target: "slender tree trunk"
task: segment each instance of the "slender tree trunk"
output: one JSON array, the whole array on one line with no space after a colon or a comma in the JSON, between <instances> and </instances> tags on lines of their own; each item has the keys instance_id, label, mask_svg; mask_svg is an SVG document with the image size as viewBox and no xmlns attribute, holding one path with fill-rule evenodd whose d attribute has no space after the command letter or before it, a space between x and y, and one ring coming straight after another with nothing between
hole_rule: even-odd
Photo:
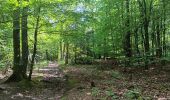
<instances>
[{"instance_id":1,"label":"slender tree trunk","mask_svg":"<svg viewBox=\"0 0 170 100\"><path fill-rule=\"evenodd\" d=\"M152 49L152 57L156 56L155 55L155 43L156 43L155 39L156 41L155 36L155 19L154 21L155 17L155 14L151 15L153 16L152 19L152 30L151 35Z\"/></svg>"},{"instance_id":2,"label":"slender tree trunk","mask_svg":"<svg viewBox=\"0 0 170 100\"><path fill-rule=\"evenodd\" d=\"M61 39L60 42L60 55L59 59L62 60L63 60L63 44Z\"/></svg>"},{"instance_id":3,"label":"slender tree trunk","mask_svg":"<svg viewBox=\"0 0 170 100\"><path fill-rule=\"evenodd\" d=\"M165 57L166 55L166 4L165 0L161 1L163 2L163 53Z\"/></svg>"},{"instance_id":4,"label":"slender tree trunk","mask_svg":"<svg viewBox=\"0 0 170 100\"><path fill-rule=\"evenodd\" d=\"M157 41L156 43L157 43L156 56L159 58L163 57L162 56L161 43L160 33L160 29L159 20L160 22L159 17L157 22L156 29L156 35L157 39L156 37Z\"/></svg>"},{"instance_id":5,"label":"slender tree trunk","mask_svg":"<svg viewBox=\"0 0 170 100\"><path fill-rule=\"evenodd\" d=\"M145 49L146 56L147 55L149 55L149 49L150 51L149 44L149 34L148 30L149 26L149 22L147 16L146 12L147 13L145 10L144 14L145 12L144 17L144 27L145 35L144 33L145 39L144 43ZM146 7L145 5L145 9L148 9Z\"/></svg>"},{"instance_id":6,"label":"slender tree trunk","mask_svg":"<svg viewBox=\"0 0 170 100\"><path fill-rule=\"evenodd\" d=\"M63 43L63 39L61 39L60 42L60 60L63 60L64 56L64 50ZM63 33L64 28L63 30L63 25L64 21L60 21L62 22L61 27L61 36L63 36L64 32Z\"/></svg>"},{"instance_id":7,"label":"slender tree trunk","mask_svg":"<svg viewBox=\"0 0 170 100\"><path fill-rule=\"evenodd\" d=\"M67 40L66 46L66 50L65 61L66 66L67 65L69 61L69 44Z\"/></svg>"},{"instance_id":8,"label":"slender tree trunk","mask_svg":"<svg viewBox=\"0 0 170 100\"><path fill-rule=\"evenodd\" d=\"M50 59L49 54L47 49L46 52L46 56L47 64Z\"/></svg>"},{"instance_id":9,"label":"slender tree trunk","mask_svg":"<svg viewBox=\"0 0 170 100\"><path fill-rule=\"evenodd\" d=\"M134 31L135 43L136 54L139 56L140 54L139 47L139 43L138 40L139 42L138 33L138 29L137 27Z\"/></svg>"},{"instance_id":10,"label":"slender tree trunk","mask_svg":"<svg viewBox=\"0 0 170 100\"><path fill-rule=\"evenodd\" d=\"M107 43L106 36L104 36L104 40L103 53L103 59L106 60L107 54L107 49L106 51L107 45L106 47Z\"/></svg>"},{"instance_id":11,"label":"slender tree trunk","mask_svg":"<svg viewBox=\"0 0 170 100\"><path fill-rule=\"evenodd\" d=\"M131 44L131 39L130 26L130 18L129 20L130 16L129 13L130 15L129 4L130 0L126 0L126 14L127 12L126 22L125 27L126 25L126 31L124 41L124 47L125 57L126 57L128 61L126 62L125 66L129 66L130 65L130 61L129 63L130 59L131 55L132 57Z\"/></svg>"},{"instance_id":12,"label":"slender tree trunk","mask_svg":"<svg viewBox=\"0 0 170 100\"><path fill-rule=\"evenodd\" d=\"M75 46L74 49L74 63L77 64L77 46Z\"/></svg>"},{"instance_id":13,"label":"slender tree trunk","mask_svg":"<svg viewBox=\"0 0 170 100\"><path fill-rule=\"evenodd\" d=\"M41 7L39 7L38 12L38 16L37 17L35 30L34 35L34 42L33 53L31 62L30 67L30 71L28 79L31 80L32 73L35 60L35 57L37 49L37 37L39 26L40 17L40 13Z\"/></svg>"},{"instance_id":14,"label":"slender tree trunk","mask_svg":"<svg viewBox=\"0 0 170 100\"><path fill-rule=\"evenodd\" d=\"M143 26L140 27L141 37L141 43L143 52L142 54L143 58L145 54L144 51L144 40L146 39L144 39Z\"/></svg>"}]
</instances>

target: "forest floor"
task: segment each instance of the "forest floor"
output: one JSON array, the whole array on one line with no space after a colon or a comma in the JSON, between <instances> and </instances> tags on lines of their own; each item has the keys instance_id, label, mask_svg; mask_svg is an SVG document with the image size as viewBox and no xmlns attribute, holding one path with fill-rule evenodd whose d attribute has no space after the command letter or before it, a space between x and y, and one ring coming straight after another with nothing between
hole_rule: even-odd
<instances>
[{"instance_id":1,"label":"forest floor","mask_svg":"<svg viewBox=\"0 0 170 100\"><path fill-rule=\"evenodd\" d=\"M111 69L106 70L102 70L101 71L100 66L88 65L79 65L75 66L72 66L64 67L65 73L66 71L71 80L77 83L74 88L69 91L67 91L63 97L63 100L170 100L170 66L165 66L163 70L156 70L160 68L157 68L152 66L151 65L149 70L143 70L138 68L132 69L132 71L123 72L121 67L115 67ZM91 82L94 82L95 86L95 87L91 88Z\"/></svg>"},{"instance_id":2,"label":"forest floor","mask_svg":"<svg viewBox=\"0 0 170 100\"><path fill-rule=\"evenodd\" d=\"M51 62L47 65L49 66L42 67L38 69L35 69L32 76L32 82L27 81L29 80L24 80L18 83L1 84L0 85L0 100L60 100L61 97L66 89L65 83L65 79L63 78L63 74L61 70L60 71L56 62ZM4 81L4 78L2 74L1 77L1 83Z\"/></svg>"},{"instance_id":3,"label":"forest floor","mask_svg":"<svg viewBox=\"0 0 170 100\"><path fill-rule=\"evenodd\" d=\"M65 65L60 66L55 62L50 62L48 66L40 68L35 70L33 74L33 80L31 83L26 80L22 81L18 83L2 84L0 86L0 100L170 100L170 66L165 66L163 70L157 70L158 68L151 66L149 70L133 69L133 71L123 72L121 67L115 67L111 69L104 70L99 67L101 66L91 65L69 65L65 66Z\"/></svg>"}]
</instances>

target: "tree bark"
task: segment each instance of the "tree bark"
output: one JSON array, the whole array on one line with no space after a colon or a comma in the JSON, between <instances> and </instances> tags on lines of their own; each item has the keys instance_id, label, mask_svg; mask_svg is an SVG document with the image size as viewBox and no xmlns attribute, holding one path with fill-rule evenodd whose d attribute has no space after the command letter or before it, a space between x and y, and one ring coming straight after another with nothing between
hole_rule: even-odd
<instances>
[{"instance_id":1,"label":"tree bark","mask_svg":"<svg viewBox=\"0 0 170 100\"><path fill-rule=\"evenodd\" d=\"M152 9L153 0L150 1L150 4L147 5L147 1L145 0L141 0L143 1L138 0L140 10L141 16L141 20L143 21L142 25L143 23L144 35L144 42L143 40L144 44L145 60L145 69L148 69L148 62L149 58L148 58L150 55L150 51L149 36L149 31L150 17Z\"/></svg>"},{"instance_id":2,"label":"tree bark","mask_svg":"<svg viewBox=\"0 0 170 100\"><path fill-rule=\"evenodd\" d=\"M21 74L22 73L22 69L19 67L21 67L20 64L20 8L18 7L17 9L13 11L13 51L14 55L13 60L13 74L5 81L8 82L17 82L22 80L23 78Z\"/></svg>"},{"instance_id":3,"label":"tree bark","mask_svg":"<svg viewBox=\"0 0 170 100\"><path fill-rule=\"evenodd\" d=\"M28 14L28 6L27 6L23 8L22 13L22 20L21 18L22 24L22 68L23 72L22 73L25 78L27 77L26 72L27 72L28 58L28 32L27 34L28 30L27 22Z\"/></svg>"},{"instance_id":4,"label":"tree bark","mask_svg":"<svg viewBox=\"0 0 170 100\"><path fill-rule=\"evenodd\" d=\"M66 50L65 61L66 66L67 65L69 61L69 44L67 40L66 46Z\"/></svg>"},{"instance_id":5,"label":"tree bark","mask_svg":"<svg viewBox=\"0 0 170 100\"><path fill-rule=\"evenodd\" d=\"M157 43L156 56L159 58L163 57L162 56L161 43L160 33L160 29L159 20L160 22L159 17L157 22L156 29L156 35Z\"/></svg>"},{"instance_id":6,"label":"tree bark","mask_svg":"<svg viewBox=\"0 0 170 100\"><path fill-rule=\"evenodd\" d=\"M163 2L163 53L165 57L167 55L166 50L167 50L166 47L166 1L165 0L161 1Z\"/></svg>"},{"instance_id":7,"label":"tree bark","mask_svg":"<svg viewBox=\"0 0 170 100\"><path fill-rule=\"evenodd\" d=\"M131 45L131 38L130 25L130 14L129 16L130 12L129 5L130 0L126 0L126 14L127 12L125 27L126 27L126 31L124 41L124 48L125 56L127 59L126 64L125 62L125 66L129 66L130 65L130 61L129 63L130 59L129 61L130 57L132 56Z\"/></svg>"},{"instance_id":8,"label":"tree bark","mask_svg":"<svg viewBox=\"0 0 170 100\"><path fill-rule=\"evenodd\" d=\"M39 28L40 14L39 16L41 8L40 6L38 9L38 16L37 17L35 30L34 35L34 42L33 53L31 62L30 67L30 71L28 79L30 82L31 80L33 70L33 66L34 66L35 59L37 48L37 36Z\"/></svg>"}]
</instances>

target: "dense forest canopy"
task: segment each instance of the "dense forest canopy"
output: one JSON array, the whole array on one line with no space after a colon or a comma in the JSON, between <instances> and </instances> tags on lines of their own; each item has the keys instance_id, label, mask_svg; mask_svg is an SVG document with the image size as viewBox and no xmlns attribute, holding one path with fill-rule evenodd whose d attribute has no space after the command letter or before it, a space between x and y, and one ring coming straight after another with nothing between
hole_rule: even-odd
<instances>
[{"instance_id":1,"label":"dense forest canopy","mask_svg":"<svg viewBox=\"0 0 170 100\"><path fill-rule=\"evenodd\" d=\"M10 65L14 67L14 71L20 66L26 71L27 67L31 61L34 65L35 60L39 61L47 59L48 60L65 60L65 63L80 63L89 64L93 63L95 59L117 59L118 63L123 66L136 66L140 65L147 69L149 64L156 63L165 64L170 59L169 46L169 14L170 16L169 7L170 9L169 0L1 0L0 5L1 12L0 13L1 18L0 21L0 66L2 67Z\"/></svg>"},{"instance_id":2,"label":"dense forest canopy","mask_svg":"<svg viewBox=\"0 0 170 100\"><path fill-rule=\"evenodd\" d=\"M62 87L69 94L68 90L76 86L83 83L83 86L78 87L74 90L75 94L84 93L84 90L93 91L86 93L86 98L90 95L95 96L95 99L87 99L88 100L115 100L115 98L126 100L145 100L142 96L147 94L148 89L152 98L147 100L153 100L153 98L157 98L158 100L169 100L167 99L158 99L161 96L170 95L168 88L169 86L169 80L170 46L170 0L0 0L0 83L2 75L7 73L4 83L9 83L13 82L20 83L25 82L28 84L30 81L30 86L37 89L41 86L42 90L49 86L49 82L53 86L49 93L59 91L54 89ZM106 99L96 99L98 97L97 93L106 94ZM48 100L45 96L49 97L48 93L44 92L44 100ZM136 88L142 90L141 95ZM51 78L55 80L54 82L49 81ZM1 88L1 84L0 85L0 91L5 89ZM154 94L155 90L160 92ZM33 93L28 91L31 96L35 91ZM71 100L69 97L65 100ZM61 86L57 85L62 82ZM10 89L10 92L8 96L12 93ZM2 96L0 92L0 100ZM54 100L58 100L59 99L53 98ZM34 86L36 82L38 85ZM45 83L44 87L41 85ZM154 84L159 83L158 86ZM80 93L79 90L83 90ZM19 95L23 97L20 93ZM83 100L79 98L78 100Z\"/></svg>"}]
</instances>

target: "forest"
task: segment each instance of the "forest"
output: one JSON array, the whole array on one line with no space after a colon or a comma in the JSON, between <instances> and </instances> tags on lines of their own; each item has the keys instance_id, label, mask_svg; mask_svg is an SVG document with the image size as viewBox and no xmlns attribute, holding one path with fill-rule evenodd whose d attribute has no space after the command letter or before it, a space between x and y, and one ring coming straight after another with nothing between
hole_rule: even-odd
<instances>
[{"instance_id":1,"label":"forest","mask_svg":"<svg viewBox=\"0 0 170 100\"><path fill-rule=\"evenodd\" d=\"M0 100L170 100L170 0L0 0Z\"/></svg>"}]
</instances>

